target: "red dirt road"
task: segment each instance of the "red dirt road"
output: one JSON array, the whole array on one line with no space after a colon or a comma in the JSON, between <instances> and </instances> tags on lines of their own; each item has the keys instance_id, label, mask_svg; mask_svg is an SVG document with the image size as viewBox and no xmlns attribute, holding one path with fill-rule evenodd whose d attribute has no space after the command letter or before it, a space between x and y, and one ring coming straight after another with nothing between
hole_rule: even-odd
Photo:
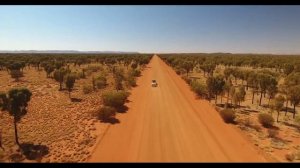
<instances>
[{"instance_id":1,"label":"red dirt road","mask_svg":"<svg viewBox=\"0 0 300 168\"><path fill-rule=\"evenodd\" d=\"M263 162L267 161L263 155L232 126L223 122L219 115L207 101L196 99L194 93L190 90L188 85L167 65L157 56L154 56L144 72L137 82L138 86L133 89L129 98L130 102L126 105L130 108L126 113L116 115L120 122L111 126L97 145L89 161L90 162ZM158 88L151 87L151 79L156 79L158 83Z\"/></svg>"}]
</instances>

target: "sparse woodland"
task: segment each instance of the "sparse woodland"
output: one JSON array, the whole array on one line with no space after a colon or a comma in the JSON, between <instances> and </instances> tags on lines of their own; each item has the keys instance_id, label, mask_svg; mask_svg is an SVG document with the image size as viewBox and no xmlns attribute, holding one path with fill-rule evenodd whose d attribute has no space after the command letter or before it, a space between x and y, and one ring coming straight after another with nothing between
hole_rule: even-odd
<instances>
[{"instance_id":1,"label":"sparse woodland","mask_svg":"<svg viewBox=\"0 0 300 168\"><path fill-rule=\"evenodd\" d=\"M91 148L95 145L97 136L103 132L108 123L114 124L119 121L115 118L118 112L126 112L125 104L131 88L136 86L136 79L140 76L141 72L150 61L152 54L0 54L0 128L2 132L2 145L4 150L0 149L0 162L81 162L86 160L89 156L91 152Z\"/></svg>"},{"instance_id":2,"label":"sparse woodland","mask_svg":"<svg viewBox=\"0 0 300 168\"><path fill-rule=\"evenodd\" d=\"M225 122L233 123L250 134L256 145L280 159L291 161L300 159L300 116L299 112L300 94L300 56L292 55L272 55L238 54L214 53L212 54L163 54L159 55L164 61L176 71L190 86L197 96L208 100L215 105L221 116Z\"/></svg>"},{"instance_id":3,"label":"sparse woodland","mask_svg":"<svg viewBox=\"0 0 300 168\"><path fill-rule=\"evenodd\" d=\"M2 134L2 145L5 150L0 149L0 162L83 162L87 160L99 136L103 134L108 124L115 124L120 122L117 118L118 113L124 113L127 109L125 105L131 89L137 85L136 81L152 57L152 54L0 54L0 127ZM213 104L223 120L227 123L237 127L248 135L255 145L279 160L294 161L300 160L300 107L300 56L288 55L267 55L215 53L211 54L162 54L158 56L170 66L184 79L196 96L209 101Z\"/></svg>"}]
</instances>

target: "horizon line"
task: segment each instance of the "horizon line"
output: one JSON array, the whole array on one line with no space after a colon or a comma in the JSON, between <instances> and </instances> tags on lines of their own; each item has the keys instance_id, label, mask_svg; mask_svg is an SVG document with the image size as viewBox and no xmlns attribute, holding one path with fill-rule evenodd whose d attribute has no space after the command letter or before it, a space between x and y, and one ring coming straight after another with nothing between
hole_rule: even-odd
<instances>
[{"instance_id":1,"label":"horizon line","mask_svg":"<svg viewBox=\"0 0 300 168\"><path fill-rule=\"evenodd\" d=\"M226 52L222 51L216 52L148 52L130 51L126 51L108 50L72 50L74 49L68 50L50 50L46 49L46 50L0 50L0 53L29 53L32 51L32 53L47 52L51 53L52 52L57 52L66 53L70 52L79 53L90 53L94 52L111 53L130 53L149 54L248 54L255 55L253 54L262 55L299 55L300 57L300 53L277 53L259 52Z\"/></svg>"}]
</instances>

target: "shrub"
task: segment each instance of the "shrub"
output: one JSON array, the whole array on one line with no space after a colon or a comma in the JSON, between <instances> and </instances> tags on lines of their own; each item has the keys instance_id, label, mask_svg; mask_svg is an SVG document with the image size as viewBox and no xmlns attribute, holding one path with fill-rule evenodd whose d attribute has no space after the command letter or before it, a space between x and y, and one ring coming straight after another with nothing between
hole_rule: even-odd
<instances>
[{"instance_id":1,"label":"shrub","mask_svg":"<svg viewBox=\"0 0 300 168\"><path fill-rule=\"evenodd\" d=\"M90 85L83 85L83 89L82 87L83 91L83 93L86 94L88 94L92 92L93 91L93 87Z\"/></svg>"},{"instance_id":2,"label":"shrub","mask_svg":"<svg viewBox=\"0 0 300 168\"><path fill-rule=\"evenodd\" d=\"M268 134L270 138L274 138L278 135L278 131L273 129L268 129Z\"/></svg>"},{"instance_id":3,"label":"shrub","mask_svg":"<svg viewBox=\"0 0 300 168\"><path fill-rule=\"evenodd\" d=\"M95 86L99 89L105 88L107 84L107 79L103 76L98 76L95 80Z\"/></svg>"},{"instance_id":4,"label":"shrub","mask_svg":"<svg viewBox=\"0 0 300 168\"><path fill-rule=\"evenodd\" d=\"M127 98L129 95L129 93L124 91L110 91L103 93L102 97L103 99L104 105L112 107L118 108L122 107L125 103L127 99Z\"/></svg>"},{"instance_id":5,"label":"shrub","mask_svg":"<svg viewBox=\"0 0 300 168\"><path fill-rule=\"evenodd\" d=\"M141 75L141 71L137 69L131 69L129 72L129 74L135 77L139 77Z\"/></svg>"},{"instance_id":6,"label":"shrub","mask_svg":"<svg viewBox=\"0 0 300 168\"><path fill-rule=\"evenodd\" d=\"M207 89L206 85L196 81L192 81L191 83L191 87L194 92L199 96L204 97L207 93Z\"/></svg>"},{"instance_id":7,"label":"shrub","mask_svg":"<svg viewBox=\"0 0 300 168\"><path fill-rule=\"evenodd\" d=\"M76 75L71 73L72 74L68 74L64 77L65 81L65 84L68 90L71 90L74 86L76 79Z\"/></svg>"},{"instance_id":8,"label":"shrub","mask_svg":"<svg viewBox=\"0 0 300 168\"><path fill-rule=\"evenodd\" d=\"M267 128L272 126L274 122L274 119L273 118L270 114L262 113L260 115L259 113L258 119L261 124L265 127Z\"/></svg>"},{"instance_id":9,"label":"shrub","mask_svg":"<svg viewBox=\"0 0 300 168\"><path fill-rule=\"evenodd\" d=\"M235 111L231 109L223 109L225 110L221 110L220 113L221 116L226 123L234 123L234 119L236 118Z\"/></svg>"},{"instance_id":10,"label":"shrub","mask_svg":"<svg viewBox=\"0 0 300 168\"><path fill-rule=\"evenodd\" d=\"M286 159L289 161L293 161L295 158L295 154L293 153L289 153L285 155Z\"/></svg>"},{"instance_id":11,"label":"shrub","mask_svg":"<svg viewBox=\"0 0 300 168\"><path fill-rule=\"evenodd\" d=\"M134 61L131 65L132 70L133 69L136 69L138 66L139 65L135 62Z\"/></svg>"},{"instance_id":12,"label":"shrub","mask_svg":"<svg viewBox=\"0 0 300 168\"><path fill-rule=\"evenodd\" d=\"M136 86L136 78L134 76L130 75L127 77L127 82L129 86L134 87Z\"/></svg>"},{"instance_id":13,"label":"shrub","mask_svg":"<svg viewBox=\"0 0 300 168\"><path fill-rule=\"evenodd\" d=\"M88 76L92 74L94 72L103 71L103 67L102 66L94 65L90 65L84 69L85 74Z\"/></svg>"},{"instance_id":14,"label":"shrub","mask_svg":"<svg viewBox=\"0 0 300 168\"><path fill-rule=\"evenodd\" d=\"M101 121L107 121L116 115L116 109L112 107L106 106L104 106L99 110L98 117Z\"/></svg>"},{"instance_id":15,"label":"shrub","mask_svg":"<svg viewBox=\"0 0 300 168\"><path fill-rule=\"evenodd\" d=\"M17 82L19 79L19 78L23 76L23 73L19 70L11 70L10 74L12 78L14 78Z\"/></svg>"}]
</instances>

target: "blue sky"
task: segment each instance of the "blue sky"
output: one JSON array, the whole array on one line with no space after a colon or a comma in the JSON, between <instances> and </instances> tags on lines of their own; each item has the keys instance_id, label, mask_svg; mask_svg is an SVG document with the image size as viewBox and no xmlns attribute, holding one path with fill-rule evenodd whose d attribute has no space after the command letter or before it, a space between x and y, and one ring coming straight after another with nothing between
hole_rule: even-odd
<instances>
[{"instance_id":1,"label":"blue sky","mask_svg":"<svg viewBox=\"0 0 300 168\"><path fill-rule=\"evenodd\" d=\"M221 52L244 53L268 53L291 54L300 54L300 6L0 6L0 50L48 50L117 51L160 52Z\"/></svg>"}]
</instances>

